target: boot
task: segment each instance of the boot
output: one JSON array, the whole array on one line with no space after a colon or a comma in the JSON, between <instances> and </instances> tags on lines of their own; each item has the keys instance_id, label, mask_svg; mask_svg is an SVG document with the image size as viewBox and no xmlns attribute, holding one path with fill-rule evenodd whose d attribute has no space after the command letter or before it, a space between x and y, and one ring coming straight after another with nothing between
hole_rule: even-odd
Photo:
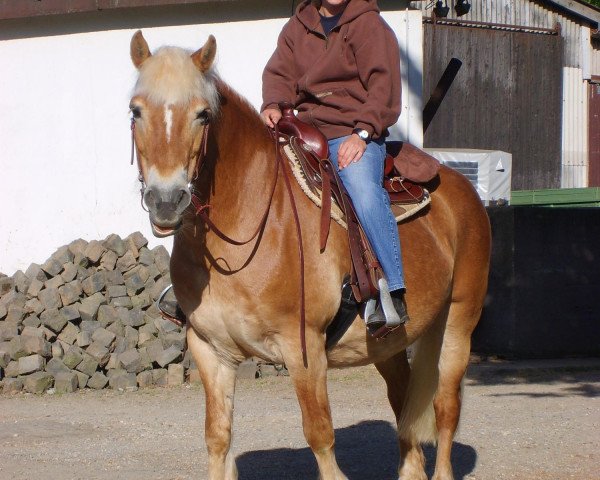
<instances>
[{"instance_id":1,"label":"boot","mask_svg":"<svg viewBox=\"0 0 600 480\"><path fill-rule=\"evenodd\" d=\"M404 297L404 291L401 289L390 292L393 305L400 319L401 325L409 321L409 317L406 308ZM377 306L374 313L369 316L366 323L368 329L371 334L373 334L386 325L386 318L380 301L378 301Z\"/></svg>"}]
</instances>

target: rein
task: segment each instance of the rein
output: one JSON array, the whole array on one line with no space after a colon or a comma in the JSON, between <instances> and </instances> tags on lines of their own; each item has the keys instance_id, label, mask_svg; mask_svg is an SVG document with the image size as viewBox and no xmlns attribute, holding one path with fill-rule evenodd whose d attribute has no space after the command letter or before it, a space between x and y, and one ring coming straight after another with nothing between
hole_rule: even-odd
<instances>
[{"instance_id":1,"label":"rein","mask_svg":"<svg viewBox=\"0 0 600 480\"><path fill-rule=\"evenodd\" d=\"M191 202L195 210L195 214L221 239L227 243L238 246L246 245L256 238L266 225L278 180L280 167L283 173L283 177L290 201L294 218L298 243L298 255L300 266L300 337L302 354L304 366L308 366L306 345L305 292L305 277L304 254L301 227L297 208L288 174L285 169L284 162L281 156L279 145L279 130L276 124L274 133L275 151L275 173L266 208L256 229L250 238L242 241L231 238L216 226L208 216L207 211L210 207L209 203L204 205L195 193L191 192ZM131 119L131 136L132 140L131 153L131 166L136 156L139 173L139 180L142 186L140 191L142 208L147 211L144 205L143 198L146 186L142 172L139 158L135 146L135 119ZM200 148L194 169L194 175L192 181L197 179L206 157L207 149L209 124L207 124L203 131ZM244 262L244 266L248 264L253 253L251 252L249 258Z\"/></svg>"},{"instance_id":2,"label":"rein","mask_svg":"<svg viewBox=\"0 0 600 480\"><path fill-rule=\"evenodd\" d=\"M246 245L256 238L259 233L265 226L268 216L276 187L279 173L279 168L281 161L277 158L276 162L275 177L270 191L268 203L257 228L251 237L243 241L236 240L223 233L210 219L205 211L212 207L208 204L203 204L195 193L191 193L191 201L195 209L195 212L219 238L230 244L238 246ZM207 135L208 125L204 129L202 143L202 147L199 153L196 165L194 180L196 179L206 156ZM279 152L277 148L277 156L279 158Z\"/></svg>"}]
</instances>

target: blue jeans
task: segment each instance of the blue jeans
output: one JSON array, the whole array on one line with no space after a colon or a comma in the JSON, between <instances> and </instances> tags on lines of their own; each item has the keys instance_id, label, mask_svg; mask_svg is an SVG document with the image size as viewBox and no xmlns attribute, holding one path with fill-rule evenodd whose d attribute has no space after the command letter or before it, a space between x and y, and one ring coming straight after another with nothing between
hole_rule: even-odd
<instances>
[{"instance_id":1,"label":"blue jeans","mask_svg":"<svg viewBox=\"0 0 600 480\"><path fill-rule=\"evenodd\" d=\"M391 210L389 196L382 186L383 180L384 163L386 154L384 139L369 141L367 148L360 160L356 163L352 163L342 170L338 172L347 191L351 198L357 214L367 237L383 269L390 291L406 288L405 287L400 244L396 220ZM338 165L338 150L341 144L348 136L329 140L330 158L336 169Z\"/></svg>"}]
</instances>

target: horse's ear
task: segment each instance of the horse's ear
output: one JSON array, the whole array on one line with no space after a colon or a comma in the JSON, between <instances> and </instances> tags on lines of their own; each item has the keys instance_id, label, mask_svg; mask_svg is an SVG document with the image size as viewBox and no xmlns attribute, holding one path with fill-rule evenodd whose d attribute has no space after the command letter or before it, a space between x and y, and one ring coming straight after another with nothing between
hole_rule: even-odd
<instances>
[{"instance_id":1,"label":"horse's ear","mask_svg":"<svg viewBox=\"0 0 600 480\"><path fill-rule=\"evenodd\" d=\"M196 52L192 54L191 58L198 69L203 73L207 72L211 67L213 63L216 53L216 40L214 36L210 35L204 46Z\"/></svg>"},{"instance_id":2,"label":"horse's ear","mask_svg":"<svg viewBox=\"0 0 600 480\"><path fill-rule=\"evenodd\" d=\"M145 60L151 56L151 54L147 43L142 34L141 30L138 30L133 36L131 41L130 48L130 53L132 61L135 67L139 69Z\"/></svg>"}]
</instances>

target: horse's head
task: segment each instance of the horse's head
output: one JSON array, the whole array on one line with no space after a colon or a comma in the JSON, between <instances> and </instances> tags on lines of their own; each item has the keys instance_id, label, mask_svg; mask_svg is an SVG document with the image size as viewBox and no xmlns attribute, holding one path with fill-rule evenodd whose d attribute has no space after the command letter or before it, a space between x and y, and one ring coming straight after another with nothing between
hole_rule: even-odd
<instances>
[{"instance_id":1,"label":"horse's head","mask_svg":"<svg viewBox=\"0 0 600 480\"><path fill-rule=\"evenodd\" d=\"M139 31L134 34L131 43L131 59L138 70L139 75L130 104L135 142L141 178L146 186L143 192L143 199L148 209L154 235L161 237L173 234L182 222L182 214L191 202L190 185L201 161L203 141L210 120L217 113L218 95L214 76L211 69L216 51L216 41L212 35L202 48L193 53L174 47L164 47L151 54L143 34Z\"/></svg>"}]
</instances>

